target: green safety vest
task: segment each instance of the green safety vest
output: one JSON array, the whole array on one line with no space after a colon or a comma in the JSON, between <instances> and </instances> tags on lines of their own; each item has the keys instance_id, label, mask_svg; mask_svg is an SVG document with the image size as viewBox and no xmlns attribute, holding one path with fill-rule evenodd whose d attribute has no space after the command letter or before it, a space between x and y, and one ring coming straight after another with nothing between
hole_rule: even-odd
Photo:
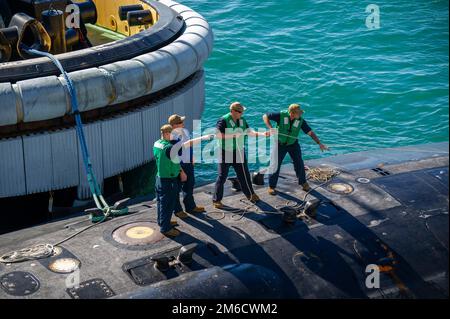
<instances>
[{"instance_id":1,"label":"green safety vest","mask_svg":"<svg viewBox=\"0 0 450 319\"><path fill-rule=\"evenodd\" d=\"M222 117L226 123L226 129L225 134L231 134L237 132L244 133L248 126L247 122L242 116L239 122L239 126L234 122L230 112ZM240 146L244 146L244 142L245 136L241 136L238 138L233 138L232 143L230 139L224 140L226 139L219 139L219 144L222 149L228 151L236 151L236 141Z\"/></svg>"},{"instance_id":2,"label":"green safety vest","mask_svg":"<svg viewBox=\"0 0 450 319\"><path fill-rule=\"evenodd\" d=\"M180 173L181 167L179 163L175 163L170 159L166 155L166 149L172 146L171 142L161 139L154 143L153 152L156 161L157 167L157 176L161 178L174 178L178 177Z\"/></svg>"},{"instance_id":3,"label":"green safety vest","mask_svg":"<svg viewBox=\"0 0 450 319\"><path fill-rule=\"evenodd\" d=\"M280 121L277 126L279 134L278 139L279 143L286 145L290 145L296 142L300 132L303 122L303 118L293 120L292 127L290 124L290 116L289 111L280 111Z\"/></svg>"}]
</instances>

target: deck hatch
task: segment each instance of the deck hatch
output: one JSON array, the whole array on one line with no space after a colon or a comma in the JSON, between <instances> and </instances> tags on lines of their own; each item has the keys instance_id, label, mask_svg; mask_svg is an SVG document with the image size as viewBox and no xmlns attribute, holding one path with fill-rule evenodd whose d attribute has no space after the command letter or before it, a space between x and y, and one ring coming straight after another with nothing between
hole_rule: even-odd
<instances>
[{"instance_id":1,"label":"deck hatch","mask_svg":"<svg viewBox=\"0 0 450 319\"><path fill-rule=\"evenodd\" d=\"M136 285L145 286L158 282L174 278L186 273L207 268L214 266L223 266L234 262L227 254L221 253L217 246L212 243L205 243L193 243L163 252L155 254L149 256L125 263L122 267L122 269ZM193 244L195 247L192 255L192 259L188 264L181 260L177 260L180 250L192 248ZM163 271L157 269L155 260L160 259L166 257L169 263L169 267Z\"/></svg>"},{"instance_id":2,"label":"deck hatch","mask_svg":"<svg viewBox=\"0 0 450 319\"><path fill-rule=\"evenodd\" d=\"M19 296L21 297L30 295L38 291L40 287L40 283L38 279L32 274L27 272L17 271L15 272L8 273L0 277L0 287L8 294L14 296Z\"/></svg>"},{"instance_id":3,"label":"deck hatch","mask_svg":"<svg viewBox=\"0 0 450 319\"><path fill-rule=\"evenodd\" d=\"M70 288L66 290L72 299L104 299L112 297L116 295L114 291L109 287L103 279L96 278L98 279L93 279L80 283L79 287Z\"/></svg>"},{"instance_id":4,"label":"deck hatch","mask_svg":"<svg viewBox=\"0 0 450 319\"><path fill-rule=\"evenodd\" d=\"M203 269L204 267L201 265L194 259L192 263L188 266L176 262L176 258L181 247L163 253L150 256L126 263L122 267L125 273L132 279L134 283L140 286L146 286L161 281L177 277L181 274L195 270ZM156 263L152 257L167 257L169 261L169 266L167 270L163 272L157 269L155 265Z\"/></svg>"}]
</instances>

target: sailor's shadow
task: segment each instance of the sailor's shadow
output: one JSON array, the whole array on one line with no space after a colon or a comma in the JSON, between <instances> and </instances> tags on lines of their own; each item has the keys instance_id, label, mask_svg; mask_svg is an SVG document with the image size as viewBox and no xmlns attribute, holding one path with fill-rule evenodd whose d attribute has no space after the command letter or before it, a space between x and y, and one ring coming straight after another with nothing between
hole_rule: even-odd
<instances>
[{"instance_id":1,"label":"sailor's shadow","mask_svg":"<svg viewBox=\"0 0 450 319\"><path fill-rule=\"evenodd\" d=\"M262 211L275 212L279 211L271 205L266 202L262 200L261 200L256 203L252 205L254 205L260 209Z\"/></svg>"},{"instance_id":2,"label":"sailor's shadow","mask_svg":"<svg viewBox=\"0 0 450 319\"><path fill-rule=\"evenodd\" d=\"M345 293L345 295L354 298L367 298L366 294L363 290L353 270L343 256L354 258L334 243L320 236L315 237L306 232L301 233L292 233L283 237L297 248L300 260L304 266L306 266L308 270L331 284L339 290ZM311 287L317 279L309 277L308 283ZM341 297L340 293L332 292L330 297ZM304 280L307 281L308 276L304 274Z\"/></svg>"},{"instance_id":3,"label":"sailor's shadow","mask_svg":"<svg viewBox=\"0 0 450 319\"><path fill-rule=\"evenodd\" d=\"M261 200L256 203L251 203L242 199L238 201L239 205L240 206L233 206L225 204L224 203L223 207L219 210L226 214L229 213L233 213L240 214L240 211L245 210L247 210L244 215L251 214L256 214L255 210L251 208L255 207L254 206L258 207L261 211L264 211L277 212L277 209L276 209L265 201Z\"/></svg>"},{"instance_id":4,"label":"sailor's shadow","mask_svg":"<svg viewBox=\"0 0 450 319\"><path fill-rule=\"evenodd\" d=\"M291 201L297 203L295 204L300 204L304 202L298 198L284 192L278 191L277 192L277 196L282 198L286 200L287 201Z\"/></svg>"},{"instance_id":5,"label":"sailor's shadow","mask_svg":"<svg viewBox=\"0 0 450 319\"><path fill-rule=\"evenodd\" d=\"M322 201L320 203L328 203L335 207L339 211L327 210L320 211L317 220L321 223L329 226L336 225L348 234L353 237L358 244L363 246L364 252L359 256L355 255L350 256L362 265L360 266L365 267L370 264L379 264L381 259L386 258L387 251L383 249L383 245L389 249L395 256L396 265L394 268L395 273L406 287L417 297L422 298L432 298L432 296L439 296L441 293L425 281L409 264L403 257L390 247L366 225L359 220L345 209L337 205L330 199L324 195L316 191L312 191L310 194ZM372 211L366 207L370 214L374 214L383 219L383 216L378 212ZM342 253L346 252L332 243L328 242ZM410 296L399 296L402 297L412 297Z\"/></svg>"},{"instance_id":6,"label":"sailor's shadow","mask_svg":"<svg viewBox=\"0 0 450 319\"><path fill-rule=\"evenodd\" d=\"M344 256L355 259L354 255L350 254L330 241L320 236L314 237L309 232L309 228L304 220L297 220L295 226L290 227L293 231L284 232L289 226L280 229L284 230L277 233L296 248L301 257L299 257L302 264L307 267L309 271L320 277L348 295L349 296L359 298L365 298L366 294L361 288L354 273L354 271L343 257ZM288 194L279 192L278 195L286 200L299 204L303 202L299 199ZM261 218L261 214L244 214L246 218L256 221ZM260 202L261 206L265 207L270 212L279 210L265 202ZM282 219L282 212L278 218ZM301 268L303 267L295 264L293 265Z\"/></svg>"},{"instance_id":7,"label":"sailor's shadow","mask_svg":"<svg viewBox=\"0 0 450 319\"><path fill-rule=\"evenodd\" d=\"M360 288L350 267L340 254L347 254L341 248L323 238L319 237L317 239L309 234L308 227L301 221L297 221L296 227L286 225L286 228L290 228L297 232L279 232L278 234L292 245L306 257L301 261L309 270L349 295L355 297L364 298L365 294ZM207 226L202 222L189 218L184 221L211 237L217 242L228 248L234 256L242 263L247 262L261 264L273 270L277 273L282 275L289 291L288 296L292 298L299 297L296 287L292 283L293 278L284 272L273 258L260 244L253 240L249 234L242 229L234 226L230 228L225 226L218 221L201 218L206 221L214 227ZM269 216L266 214L260 214L251 210L242 215L244 218L254 221L258 221ZM260 201L256 206L262 210L270 212L276 212L279 210L266 202ZM287 195L285 199L299 203L302 202L294 197ZM336 275L337 271L335 267L339 267L339 276ZM278 218L282 219L282 213L280 213ZM233 207L234 211L239 207ZM312 258L308 258L308 256L316 256ZM225 214L230 214L230 212L225 212Z\"/></svg>"},{"instance_id":8,"label":"sailor's shadow","mask_svg":"<svg viewBox=\"0 0 450 319\"><path fill-rule=\"evenodd\" d=\"M222 208L220 210L224 212L225 213L231 213L239 210L242 208L236 207L235 207L228 205L224 204Z\"/></svg>"},{"instance_id":9,"label":"sailor's shadow","mask_svg":"<svg viewBox=\"0 0 450 319\"><path fill-rule=\"evenodd\" d=\"M354 238L357 243L363 246L360 257L355 253L350 253L330 240L320 236L312 236L303 221L296 221L305 225L304 227L295 226L295 231L282 231L276 232L296 248L299 254L300 265L295 265L301 268L306 267L308 271L320 277L351 297L365 298L366 294L363 289L364 281L356 278L355 271L344 257L360 265L362 273L368 264L375 264L387 254L381 247L382 240L369 228L346 210L334 204L332 200L314 190L309 194L336 208L327 210L319 209L318 216L316 220L325 225L335 225ZM267 252L242 229L232 226L235 230L225 226L218 221L202 218L212 226L190 218L185 220L189 224L208 235L216 241L229 249L234 256L241 262L258 263L270 268L282 276L283 280L288 286L289 296L295 298L298 294L290 276L284 272ZM393 251L400 268L396 273L399 277L416 296L424 298L437 295L428 284L429 289L423 289L427 284L407 263L400 255ZM249 209L242 217L257 222L267 216ZM279 210L266 202L259 202L256 206L263 211L274 212ZM301 199L279 191L278 196L294 203L301 204ZM234 210L243 208L244 202L238 207L228 207L224 214L232 214ZM308 273L302 272L305 282L308 278ZM311 277L310 284L314 284L315 279ZM300 291L309 285L301 285Z\"/></svg>"},{"instance_id":10,"label":"sailor's shadow","mask_svg":"<svg viewBox=\"0 0 450 319\"><path fill-rule=\"evenodd\" d=\"M260 264L272 270L279 275L285 287L286 297L293 298L299 298L298 293L290 278L272 257L246 232L243 229L233 226L234 230L222 224L217 220L209 219L201 216L197 216L201 221L193 218L188 218L184 220L186 223L207 235L222 245L227 248L229 254L230 254L241 263L255 263L255 258L262 262L255 264ZM202 221L205 221L211 225L206 224ZM225 214L231 214L226 212L225 212ZM249 255L249 248L251 252Z\"/></svg>"}]
</instances>

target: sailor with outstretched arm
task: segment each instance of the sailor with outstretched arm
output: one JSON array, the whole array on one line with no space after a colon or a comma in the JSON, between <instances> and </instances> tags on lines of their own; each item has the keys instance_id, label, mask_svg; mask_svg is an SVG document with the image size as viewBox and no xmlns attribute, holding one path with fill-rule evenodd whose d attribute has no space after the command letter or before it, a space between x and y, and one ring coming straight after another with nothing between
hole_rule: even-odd
<instances>
[{"instance_id":1,"label":"sailor with outstretched arm","mask_svg":"<svg viewBox=\"0 0 450 319\"><path fill-rule=\"evenodd\" d=\"M230 105L230 112L219 119L216 125L217 131L216 137L217 137L219 144L218 175L215 185L215 191L213 197L213 204L215 208L223 208L222 198L223 200L224 185L227 179L230 166L234 168L242 190L248 200L254 203L258 202L260 199L253 189L244 148L245 135L254 136L259 136L268 137L271 132L257 132L249 128L249 126L243 114L246 109L240 102L235 102Z\"/></svg>"},{"instance_id":2,"label":"sailor with outstretched arm","mask_svg":"<svg viewBox=\"0 0 450 319\"><path fill-rule=\"evenodd\" d=\"M180 165L182 169L186 174L187 180L181 183L181 190L183 193L183 202L185 210L184 211L181 205L179 195L176 199L174 215L180 218L186 218L188 217L187 213L192 214L205 212L205 207L197 205L194 198L195 174L194 167L193 148L189 146L186 150L182 152ZM169 117L168 122L173 128L172 135L173 141L184 143L190 139L190 132L185 127L185 121L186 117L174 114Z\"/></svg>"},{"instance_id":3,"label":"sailor with outstretched arm","mask_svg":"<svg viewBox=\"0 0 450 319\"><path fill-rule=\"evenodd\" d=\"M171 125L167 124L161 127L161 139L155 142L153 148L153 153L156 161L157 171L156 181L157 209L157 221L160 228L160 232L166 236L171 237L177 237L180 233L174 226L177 221L170 221L175 208L177 195L179 197L180 187L180 183L186 181L187 177L180 164L180 157L184 149L186 149L203 140L209 140L211 136L206 136L184 142L177 142L172 139L172 134L173 129Z\"/></svg>"},{"instance_id":4,"label":"sailor with outstretched arm","mask_svg":"<svg viewBox=\"0 0 450 319\"><path fill-rule=\"evenodd\" d=\"M298 179L298 183L304 191L309 191L310 187L307 182L301 148L299 142L298 143L300 131L310 136L319 146L322 151L329 150L327 146L323 144L312 130L303 117L304 112L301 108L299 104L291 104L288 109L275 113L267 113L263 115L263 120L266 125L271 131L271 135L278 135L278 142L273 151L277 150L278 154L274 154L277 160L276 167L273 173L269 175L269 185L268 192L272 195L276 195L276 188L279 176L281 164L288 152L293 162L295 172ZM270 121L276 122L278 131L274 130Z\"/></svg>"}]
</instances>

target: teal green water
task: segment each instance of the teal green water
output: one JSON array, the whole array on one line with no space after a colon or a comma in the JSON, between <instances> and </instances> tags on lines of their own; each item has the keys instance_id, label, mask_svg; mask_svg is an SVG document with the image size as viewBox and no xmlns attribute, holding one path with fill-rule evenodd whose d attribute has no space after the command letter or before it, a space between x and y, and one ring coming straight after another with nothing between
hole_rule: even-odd
<instances>
[{"instance_id":1,"label":"teal green water","mask_svg":"<svg viewBox=\"0 0 450 319\"><path fill-rule=\"evenodd\" d=\"M291 0L268 1L252 0L181 0L181 2L202 14L212 26L215 34L215 45L213 53L206 65L206 108L202 118L204 126L214 126L218 118L227 112L227 107L233 100L239 100L247 106L246 118L253 127L263 127L261 116L264 112L282 109L294 102L302 104L306 110L305 117L322 141L331 146L331 152L322 153L307 135L301 138L304 158L308 159L376 148L400 146L449 140L449 75L448 66L449 56L448 1L413 0L351 1L329 1ZM366 5L376 3L380 9L380 28L376 30L366 28ZM215 165L203 165L198 171L200 181L211 180L215 174Z\"/></svg>"}]
</instances>

